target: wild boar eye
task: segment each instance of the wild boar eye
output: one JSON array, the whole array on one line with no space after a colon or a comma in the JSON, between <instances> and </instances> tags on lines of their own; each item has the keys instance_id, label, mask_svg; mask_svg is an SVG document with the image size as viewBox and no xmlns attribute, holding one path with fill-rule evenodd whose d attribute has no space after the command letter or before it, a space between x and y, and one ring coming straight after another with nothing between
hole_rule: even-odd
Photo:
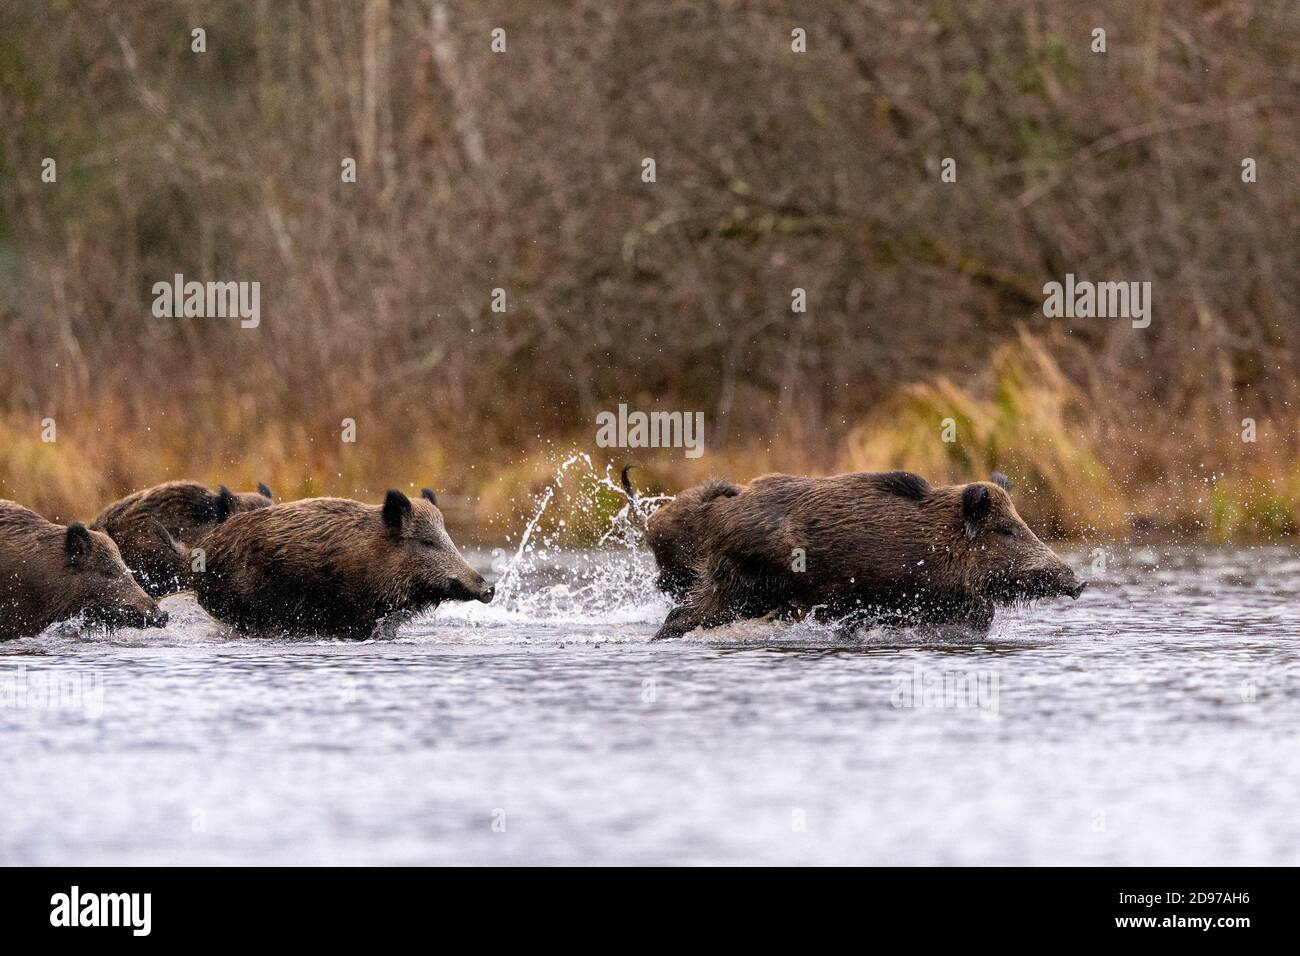
<instances>
[{"instance_id":1,"label":"wild boar eye","mask_svg":"<svg viewBox=\"0 0 1300 956\"><path fill-rule=\"evenodd\" d=\"M1008 537L1016 537L1016 528L1008 526L998 528L999 533Z\"/></svg>"},{"instance_id":2,"label":"wild boar eye","mask_svg":"<svg viewBox=\"0 0 1300 956\"><path fill-rule=\"evenodd\" d=\"M419 544L424 547L431 548L435 548L435 542L431 539L419 539Z\"/></svg>"}]
</instances>

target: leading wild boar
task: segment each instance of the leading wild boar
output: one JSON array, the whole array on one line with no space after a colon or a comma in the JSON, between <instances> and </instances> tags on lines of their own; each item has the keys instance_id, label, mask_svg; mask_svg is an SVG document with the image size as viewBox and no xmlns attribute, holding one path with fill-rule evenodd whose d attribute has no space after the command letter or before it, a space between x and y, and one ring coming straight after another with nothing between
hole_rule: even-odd
<instances>
[{"instance_id":1,"label":"leading wild boar","mask_svg":"<svg viewBox=\"0 0 1300 956\"><path fill-rule=\"evenodd\" d=\"M209 532L231 515L269 506L273 503L272 493L265 484L259 484L257 492L235 494L222 486L215 492L197 482L171 481L136 492L105 508L92 525L92 530L102 530L115 540L125 561L140 584L151 596L158 597L189 588L192 549L200 547Z\"/></svg>"},{"instance_id":2,"label":"leading wild boar","mask_svg":"<svg viewBox=\"0 0 1300 956\"><path fill-rule=\"evenodd\" d=\"M54 623L83 614L88 622L108 626L162 627L168 616L132 579L114 542L105 534L87 529L82 523L60 526L13 502L0 500L0 641L39 633Z\"/></svg>"},{"instance_id":3,"label":"leading wild boar","mask_svg":"<svg viewBox=\"0 0 1300 956\"><path fill-rule=\"evenodd\" d=\"M332 634L360 639L369 638L382 618L432 609L444 600L492 600L493 588L462 558L446 531L431 491L412 503L401 491L388 491L382 507L345 499L317 497L235 515L212 531L206 539L207 567L192 576L199 602L210 614L242 631Z\"/></svg>"},{"instance_id":4,"label":"leading wild boar","mask_svg":"<svg viewBox=\"0 0 1300 956\"><path fill-rule=\"evenodd\" d=\"M1077 597L1084 588L1067 565L1030 530L1017 513L1002 482L982 482L938 488L908 472L848 474L818 478L768 474L743 487L719 481L686 492L651 516L646 537L660 567L660 588L680 598L655 638L678 637L696 628L774 614L795 617L811 613L824 618L895 624L957 624L986 631L991 625L995 606L1061 595Z\"/></svg>"}]
</instances>

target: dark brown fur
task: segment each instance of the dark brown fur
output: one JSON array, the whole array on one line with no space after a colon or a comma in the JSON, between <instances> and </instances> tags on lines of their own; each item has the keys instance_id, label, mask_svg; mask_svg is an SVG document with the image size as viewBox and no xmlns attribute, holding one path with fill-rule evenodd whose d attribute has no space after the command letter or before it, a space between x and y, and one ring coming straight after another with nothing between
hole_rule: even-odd
<instances>
[{"instance_id":1,"label":"dark brown fur","mask_svg":"<svg viewBox=\"0 0 1300 956\"><path fill-rule=\"evenodd\" d=\"M382 507L346 499L318 498L277 505L234 516L210 532L206 540L207 568L192 577L200 603L210 614L242 631L333 634L363 639L371 635L379 621L389 615L414 613L436 607L442 600L491 600L493 589L464 561L446 532L440 510L425 496L411 501L399 492L389 491Z\"/></svg>"},{"instance_id":2,"label":"dark brown fur","mask_svg":"<svg viewBox=\"0 0 1300 956\"><path fill-rule=\"evenodd\" d=\"M677 599L683 598L695 584L700 557L698 550L710 510L709 505L717 499L734 497L742 491L738 485L715 479L681 493L672 502L657 510L647 522L646 539L655 555L659 570L659 588Z\"/></svg>"},{"instance_id":3,"label":"dark brown fur","mask_svg":"<svg viewBox=\"0 0 1300 956\"><path fill-rule=\"evenodd\" d=\"M231 515L269 506L273 503L269 489L260 484L258 492L234 494L222 486L217 492L195 482L172 481L139 491L109 506L97 518L91 528L106 532L117 544L127 565L146 592L156 597L189 588L192 549L199 548L210 531Z\"/></svg>"},{"instance_id":4,"label":"dark brown fur","mask_svg":"<svg viewBox=\"0 0 1300 956\"><path fill-rule=\"evenodd\" d=\"M1021 521L1005 489L992 481L935 488L914 474L895 472L876 474L860 473L818 478L768 474L741 488L715 482L683 493L650 518L646 535L661 570L661 588L680 599L656 637L677 637L693 629L772 614L798 616L814 612L831 620L847 617L885 623L954 623L987 630L996 605L1062 594L1077 596L1082 588L1071 570ZM805 555L806 570L795 570L797 548Z\"/></svg>"},{"instance_id":5,"label":"dark brown fur","mask_svg":"<svg viewBox=\"0 0 1300 956\"><path fill-rule=\"evenodd\" d=\"M56 623L84 613L89 622L112 626L163 626L168 616L132 579L114 542L106 534L87 530L80 522L66 527L52 523L14 502L0 500L0 640L37 634Z\"/></svg>"}]
</instances>

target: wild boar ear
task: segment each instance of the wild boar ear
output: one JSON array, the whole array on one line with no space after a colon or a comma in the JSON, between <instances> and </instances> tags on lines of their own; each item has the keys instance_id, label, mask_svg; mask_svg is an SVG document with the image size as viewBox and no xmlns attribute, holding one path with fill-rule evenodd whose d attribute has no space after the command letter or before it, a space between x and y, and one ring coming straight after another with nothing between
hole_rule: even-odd
<instances>
[{"instance_id":1,"label":"wild boar ear","mask_svg":"<svg viewBox=\"0 0 1300 956\"><path fill-rule=\"evenodd\" d=\"M85 526L79 522L74 522L67 527L65 538L65 550L70 563L75 564L85 559L93 549L93 542Z\"/></svg>"},{"instance_id":2,"label":"wild boar ear","mask_svg":"<svg viewBox=\"0 0 1300 956\"><path fill-rule=\"evenodd\" d=\"M999 486L1005 491L1009 493L1013 490L1014 484L1007 475L999 471L994 471L990 477L991 482Z\"/></svg>"},{"instance_id":3,"label":"wild boar ear","mask_svg":"<svg viewBox=\"0 0 1300 956\"><path fill-rule=\"evenodd\" d=\"M174 538L168 530L156 516L151 516L150 521L151 527L155 535L162 544L170 550L180 552L185 550L183 546L178 542Z\"/></svg>"},{"instance_id":4,"label":"wild boar ear","mask_svg":"<svg viewBox=\"0 0 1300 956\"><path fill-rule=\"evenodd\" d=\"M424 488L421 493L422 497L429 501L432 504L436 506L437 502L436 496L434 492L428 488Z\"/></svg>"},{"instance_id":5,"label":"wild boar ear","mask_svg":"<svg viewBox=\"0 0 1300 956\"><path fill-rule=\"evenodd\" d=\"M965 487L962 494L961 505L964 528L967 538L974 538L982 522L988 515L992 506L991 496L987 488L981 484L973 483Z\"/></svg>"},{"instance_id":6,"label":"wild boar ear","mask_svg":"<svg viewBox=\"0 0 1300 956\"><path fill-rule=\"evenodd\" d=\"M222 523L235 512L236 499L226 486L221 485L214 501L214 510L217 523Z\"/></svg>"},{"instance_id":7,"label":"wild boar ear","mask_svg":"<svg viewBox=\"0 0 1300 956\"><path fill-rule=\"evenodd\" d=\"M400 531L404 522L412 513L412 506L406 495L397 490L389 490L386 495L382 510L384 524L391 531L395 533Z\"/></svg>"},{"instance_id":8,"label":"wild boar ear","mask_svg":"<svg viewBox=\"0 0 1300 956\"><path fill-rule=\"evenodd\" d=\"M274 500L274 496L272 490L264 483L258 482L257 489L260 494L269 499Z\"/></svg>"}]
</instances>

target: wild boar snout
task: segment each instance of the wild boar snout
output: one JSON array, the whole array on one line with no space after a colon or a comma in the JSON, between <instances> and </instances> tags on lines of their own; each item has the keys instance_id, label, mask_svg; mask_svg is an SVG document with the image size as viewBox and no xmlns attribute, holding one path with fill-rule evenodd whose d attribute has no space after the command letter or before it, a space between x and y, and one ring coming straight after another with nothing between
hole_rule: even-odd
<instances>
[{"instance_id":1,"label":"wild boar snout","mask_svg":"<svg viewBox=\"0 0 1300 956\"><path fill-rule=\"evenodd\" d=\"M137 594L130 595L122 608L114 615L119 622L126 626L146 628L164 627L169 619L168 613L152 598L141 589Z\"/></svg>"},{"instance_id":2,"label":"wild boar snout","mask_svg":"<svg viewBox=\"0 0 1300 956\"><path fill-rule=\"evenodd\" d=\"M490 603L494 597L495 591L494 585L490 585L482 575L471 570L469 585L475 599L483 603Z\"/></svg>"},{"instance_id":3,"label":"wild boar snout","mask_svg":"<svg viewBox=\"0 0 1300 956\"><path fill-rule=\"evenodd\" d=\"M1074 569L1060 559L1054 550L1043 544L1044 554L1037 555L1037 559L1024 569L1023 574L1019 576L1019 591L1022 597L1065 597L1078 598L1083 592L1084 585L1074 573Z\"/></svg>"},{"instance_id":4,"label":"wild boar snout","mask_svg":"<svg viewBox=\"0 0 1300 956\"><path fill-rule=\"evenodd\" d=\"M123 600L92 606L88 609L91 619L113 627L134 627L141 628L166 626L169 618L168 614L141 589L138 594L129 595Z\"/></svg>"},{"instance_id":5,"label":"wild boar snout","mask_svg":"<svg viewBox=\"0 0 1300 956\"><path fill-rule=\"evenodd\" d=\"M485 603L490 603L494 596L495 590L494 586L488 584L481 574L469 569L468 573L462 575L452 580L450 587L452 598L460 600L475 600Z\"/></svg>"},{"instance_id":6,"label":"wild boar snout","mask_svg":"<svg viewBox=\"0 0 1300 956\"><path fill-rule=\"evenodd\" d=\"M1080 581L1071 568L1060 561L1059 569L1055 572L1054 583L1057 593L1076 599L1080 596L1085 587L1085 583Z\"/></svg>"}]
</instances>

